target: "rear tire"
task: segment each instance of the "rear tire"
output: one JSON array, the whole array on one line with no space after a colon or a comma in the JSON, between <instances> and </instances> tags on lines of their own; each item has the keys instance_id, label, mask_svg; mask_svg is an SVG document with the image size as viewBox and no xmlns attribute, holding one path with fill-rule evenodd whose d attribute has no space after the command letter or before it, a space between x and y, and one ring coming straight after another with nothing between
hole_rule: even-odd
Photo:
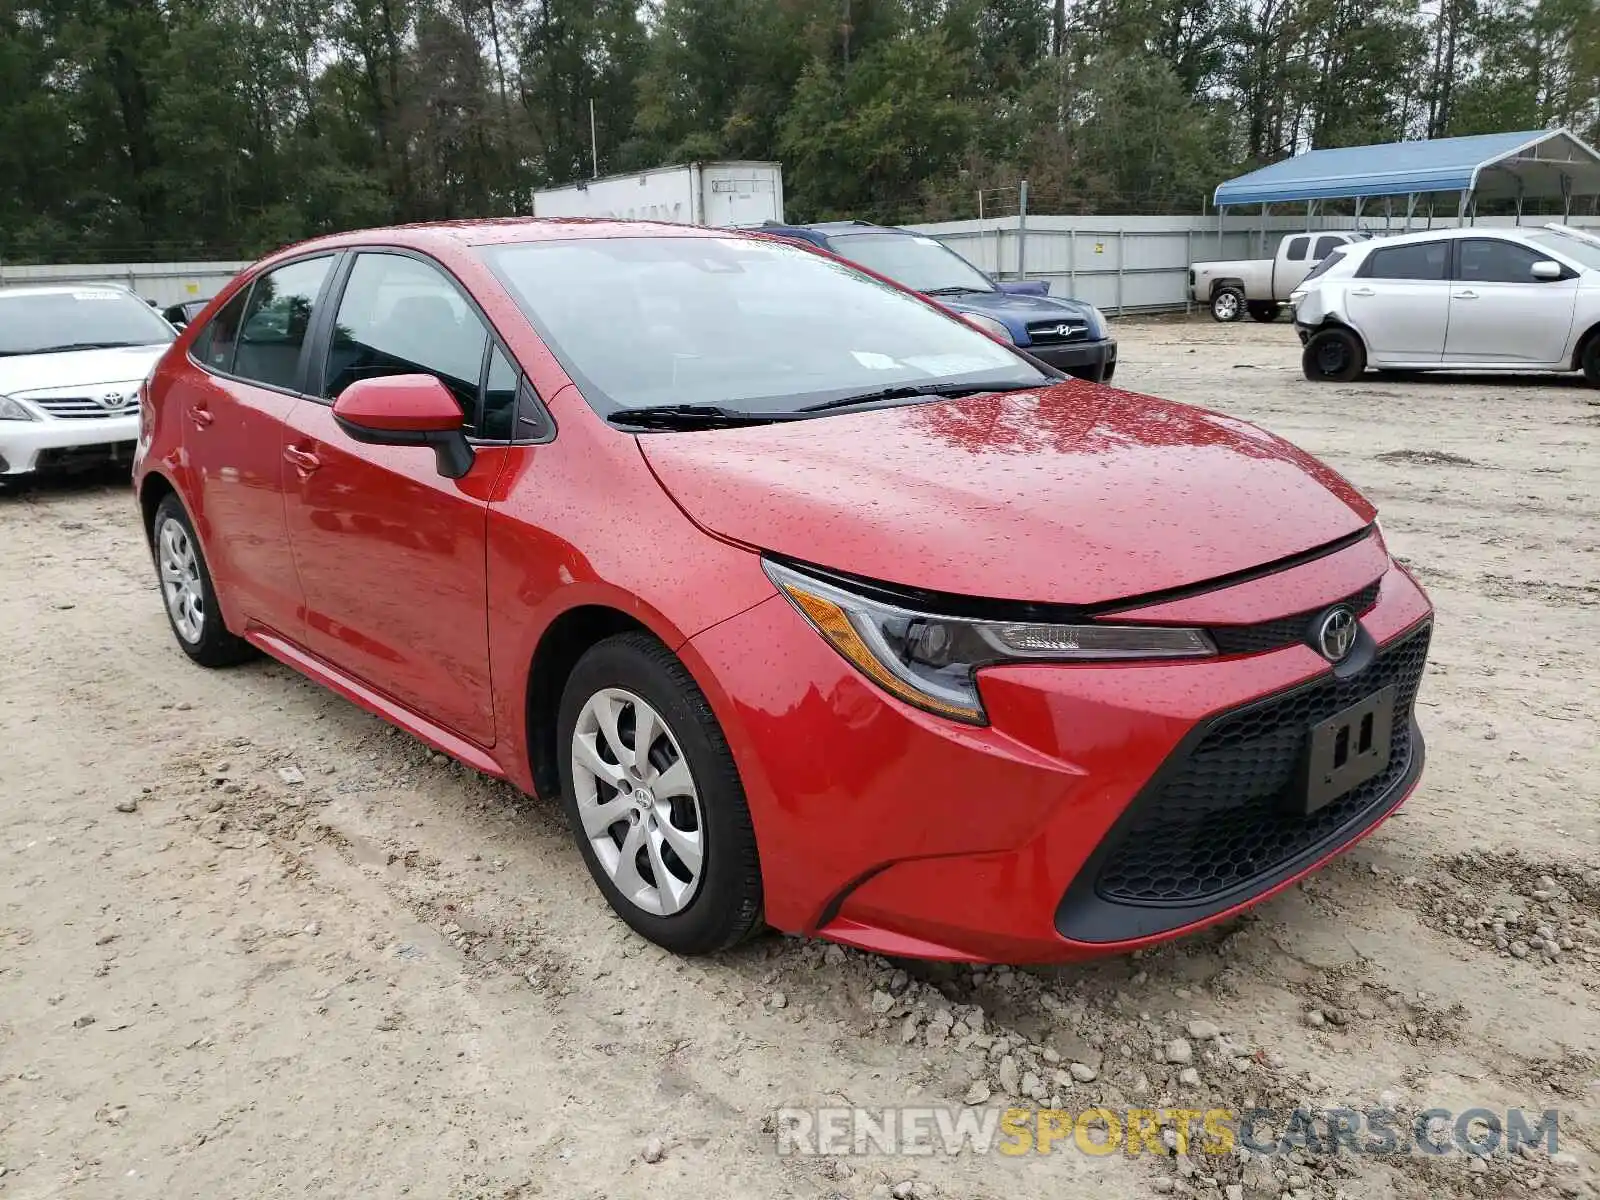
<instances>
[{"instance_id":1,"label":"rear tire","mask_svg":"<svg viewBox=\"0 0 1600 1200\"><path fill-rule=\"evenodd\" d=\"M153 518L151 543L163 605L176 640L192 661L209 668L232 666L255 657L257 652L248 642L232 634L224 625L212 578L191 521L176 494L169 494L160 501Z\"/></svg>"},{"instance_id":2,"label":"rear tire","mask_svg":"<svg viewBox=\"0 0 1600 1200\"><path fill-rule=\"evenodd\" d=\"M740 778L725 737L703 693L680 660L656 639L642 633L623 633L598 642L578 660L565 686L558 716L557 741L563 803L586 866L614 911L638 934L672 952L685 955L711 954L739 943L762 927L763 893L756 841ZM642 765L636 759L638 733L645 724L652 730Z\"/></svg>"},{"instance_id":3,"label":"rear tire","mask_svg":"<svg viewBox=\"0 0 1600 1200\"><path fill-rule=\"evenodd\" d=\"M1248 302L1247 309L1250 317L1258 323L1272 323L1278 320L1282 311L1282 306L1275 303L1263 302Z\"/></svg>"},{"instance_id":4,"label":"rear tire","mask_svg":"<svg viewBox=\"0 0 1600 1200\"><path fill-rule=\"evenodd\" d=\"M1314 333L1307 343L1302 356L1303 371L1307 379L1317 381L1350 382L1360 377L1366 366L1366 353L1362 341L1353 331L1341 326L1333 326Z\"/></svg>"},{"instance_id":5,"label":"rear tire","mask_svg":"<svg viewBox=\"0 0 1600 1200\"><path fill-rule=\"evenodd\" d=\"M1212 316L1217 322L1228 323L1239 320L1246 308L1246 300L1243 291L1233 285L1219 288L1213 295L1210 307Z\"/></svg>"},{"instance_id":6,"label":"rear tire","mask_svg":"<svg viewBox=\"0 0 1600 1200\"><path fill-rule=\"evenodd\" d=\"M1594 334L1588 341L1581 356L1580 365L1586 380L1591 386L1600 387L1600 334Z\"/></svg>"}]
</instances>

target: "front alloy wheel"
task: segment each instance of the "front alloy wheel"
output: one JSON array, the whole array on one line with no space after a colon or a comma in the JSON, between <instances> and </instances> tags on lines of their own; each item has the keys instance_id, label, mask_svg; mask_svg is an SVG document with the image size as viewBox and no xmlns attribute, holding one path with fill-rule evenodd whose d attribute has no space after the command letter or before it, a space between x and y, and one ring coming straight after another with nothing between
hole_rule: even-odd
<instances>
[{"instance_id":1,"label":"front alloy wheel","mask_svg":"<svg viewBox=\"0 0 1600 1200\"><path fill-rule=\"evenodd\" d=\"M763 892L756 842L741 780L727 741L705 695L680 659L658 640L641 631L614 635L592 646L579 659L565 683L556 728L563 801L574 836L594 880L614 911L639 934L677 954L704 954L731 947L761 927Z\"/></svg>"},{"instance_id":2,"label":"front alloy wheel","mask_svg":"<svg viewBox=\"0 0 1600 1200\"><path fill-rule=\"evenodd\" d=\"M703 820L694 777L677 739L658 712L640 697L624 689L609 688L592 695L579 714L571 745L575 799L584 830L602 869L623 898L654 916L672 916L691 902L699 886L703 857Z\"/></svg>"}]
</instances>

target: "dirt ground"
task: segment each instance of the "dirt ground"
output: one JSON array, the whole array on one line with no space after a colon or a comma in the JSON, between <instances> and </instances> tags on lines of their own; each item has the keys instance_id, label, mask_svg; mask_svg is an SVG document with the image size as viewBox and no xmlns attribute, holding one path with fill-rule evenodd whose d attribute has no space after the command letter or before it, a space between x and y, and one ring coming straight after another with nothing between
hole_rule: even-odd
<instances>
[{"instance_id":1,"label":"dirt ground","mask_svg":"<svg viewBox=\"0 0 1600 1200\"><path fill-rule=\"evenodd\" d=\"M1430 765L1403 814L1331 868L1237 923L1146 956L1069 969L970 970L900 963L772 935L716 960L674 961L632 935L598 899L557 812L454 765L275 663L206 673L172 645L126 487L112 479L43 486L0 500L0 1196L25 1197L899 1197L1068 1198L1190 1194L1232 1199L1600 1195L1600 398L1572 381L1441 378L1315 386L1302 380L1291 328L1121 321L1121 385L1253 418L1326 458L1378 503L1390 544L1418 570L1439 610L1421 704ZM779 1156L776 1109L825 1105L994 1107L1027 1095L1062 1107L1333 1108L1560 1110L1560 1153L1425 1156L1084 1154L1063 1141L1051 1155Z\"/></svg>"}]
</instances>

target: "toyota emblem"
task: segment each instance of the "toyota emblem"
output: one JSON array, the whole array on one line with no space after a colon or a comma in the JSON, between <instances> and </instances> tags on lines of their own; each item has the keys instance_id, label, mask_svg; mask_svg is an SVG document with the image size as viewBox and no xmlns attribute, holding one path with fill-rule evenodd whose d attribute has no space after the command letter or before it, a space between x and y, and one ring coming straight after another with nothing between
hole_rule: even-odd
<instances>
[{"instance_id":1,"label":"toyota emblem","mask_svg":"<svg viewBox=\"0 0 1600 1200\"><path fill-rule=\"evenodd\" d=\"M124 408L132 398L130 395L120 392L112 391L101 394L97 399L100 406L109 412L113 412Z\"/></svg>"},{"instance_id":2,"label":"toyota emblem","mask_svg":"<svg viewBox=\"0 0 1600 1200\"><path fill-rule=\"evenodd\" d=\"M1348 607L1341 605L1333 608L1321 617L1317 624L1314 636L1314 646L1329 662L1338 663L1345 659L1354 646L1358 630L1357 618Z\"/></svg>"}]
</instances>

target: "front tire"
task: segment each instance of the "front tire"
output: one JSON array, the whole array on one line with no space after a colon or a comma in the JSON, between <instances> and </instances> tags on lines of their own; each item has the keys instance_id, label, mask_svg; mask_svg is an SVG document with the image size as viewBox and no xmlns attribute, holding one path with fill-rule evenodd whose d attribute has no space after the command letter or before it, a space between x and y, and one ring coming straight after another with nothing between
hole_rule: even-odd
<instances>
[{"instance_id":1,"label":"front tire","mask_svg":"<svg viewBox=\"0 0 1600 1200\"><path fill-rule=\"evenodd\" d=\"M1247 309L1250 317L1258 323L1272 323L1277 321L1282 311L1282 306L1275 303L1263 302L1248 302Z\"/></svg>"},{"instance_id":2,"label":"front tire","mask_svg":"<svg viewBox=\"0 0 1600 1200\"><path fill-rule=\"evenodd\" d=\"M1245 295L1239 288L1232 286L1219 288L1213 295L1210 307L1213 319L1221 323L1230 323L1239 320L1246 307Z\"/></svg>"},{"instance_id":3,"label":"front tire","mask_svg":"<svg viewBox=\"0 0 1600 1200\"><path fill-rule=\"evenodd\" d=\"M205 667L216 668L234 665L256 656L249 643L231 633L223 623L214 585L193 525L176 494L169 494L159 502L152 525L152 547L164 607L175 638L191 660Z\"/></svg>"},{"instance_id":4,"label":"front tire","mask_svg":"<svg viewBox=\"0 0 1600 1200\"><path fill-rule=\"evenodd\" d=\"M742 784L724 735L704 695L679 659L652 636L629 632L601 640L578 660L562 694L557 731L563 802L586 866L614 911L641 936L677 954L696 955L724 950L747 938L762 925L762 885L756 843Z\"/></svg>"},{"instance_id":5,"label":"front tire","mask_svg":"<svg viewBox=\"0 0 1600 1200\"><path fill-rule=\"evenodd\" d=\"M1302 357L1303 372L1308 380L1319 381L1350 382L1360 377L1366 366L1366 353L1362 340L1352 331L1339 325L1316 332L1307 342Z\"/></svg>"},{"instance_id":6,"label":"front tire","mask_svg":"<svg viewBox=\"0 0 1600 1200\"><path fill-rule=\"evenodd\" d=\"M1580 364L1587 383L1593 386L1600 387L1600 333L1589 339L1581 357Z\"/></svg>"}]
</instances>

